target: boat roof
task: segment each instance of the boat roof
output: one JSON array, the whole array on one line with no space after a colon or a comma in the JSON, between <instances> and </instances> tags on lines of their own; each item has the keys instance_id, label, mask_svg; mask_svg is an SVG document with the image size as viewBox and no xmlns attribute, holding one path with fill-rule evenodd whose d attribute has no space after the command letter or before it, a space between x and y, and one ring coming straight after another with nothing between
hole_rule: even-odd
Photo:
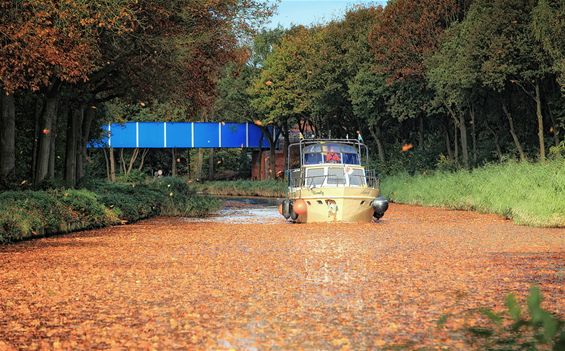
<instances>
[{"instance_id":1,"label":"boat roof","mask_svg":"<svg viewBox=\"0 0 565 351\"><path fill-rule=\"evenodd\" d=\"M318 143L309 145L304 147L303 153L317 153L326 152L347 153L357 153L357 149L353 145L349 145L341 143L329 142L320 142Z\"/></svg>"}]
</instances>

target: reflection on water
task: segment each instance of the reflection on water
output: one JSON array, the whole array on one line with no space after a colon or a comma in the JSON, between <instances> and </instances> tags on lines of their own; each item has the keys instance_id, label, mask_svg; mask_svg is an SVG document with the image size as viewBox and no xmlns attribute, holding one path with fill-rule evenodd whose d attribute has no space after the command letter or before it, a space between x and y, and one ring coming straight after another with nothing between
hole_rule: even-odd
<instances>
[{"instance_id":1,"label":"reflection on water","mask_svg":"<svg viewBox=\"0 0 565 351\"><path fill-rule=\"evenodd\" d=\"M194 222L215 222L224 223L247 224L251 223L272 224L276 224L285 223L284 218L278 213L277 206L283 199L269 198L258 198L260 197L250 198L229 197L225 198L221 198L224 202L222 209L216 213L204 218L186 218L187 221Z\"/></svg>"}]
</instances>

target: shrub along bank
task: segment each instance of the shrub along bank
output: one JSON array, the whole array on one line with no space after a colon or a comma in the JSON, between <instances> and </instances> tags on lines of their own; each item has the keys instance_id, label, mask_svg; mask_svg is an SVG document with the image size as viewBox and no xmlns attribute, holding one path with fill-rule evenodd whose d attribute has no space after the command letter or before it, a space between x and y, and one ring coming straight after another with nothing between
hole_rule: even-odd
<instances>
[{"instance_id":1,"label":"shrub along bank","mask_svg":"<svg viewBox=\"0 0 565 351\"><path fill-rule=\"evenodd\" d=\"M195 183L191 185L196 191L206 194L222 196L250 196L273 197L286 197L287 187L287 183L284 181L270 180L261 181L245 180L237 180L235 181L213 181L202 183Z\"/></svg>"},{"instance_id":2,"label":"shrub along bank","mask_svg":"<svg viewBox=\"0 0 565 351\"><path fill-rule=\"evenodd\" d=\"M91 182L84 185L86 189L74 190L57 189L42 191L13 191L0 193L0 242L15 241L35 236L95 228L115 224L135 221L157 215L178 216L202 216L220 208L220 200L198 196L182 180L173 178L164 178L147 183L115 184L103 182Z\"/></svg>"},{"instance_id":3,"label":"shrub along bank","mask_svg":"<svg viewBox=\"0 0 565 351\"><path fill-rule=\"evenodd\" d=\"M434 206L499 214L519 224L543 227L565 227L565 161L557 159L543 163L513 162L495 165L490 165L471 171L439 172L429 175L410 176L406 174L385 177L381 184L383 195L395 202L428 206Z\"/></svg>"}]
</instances>

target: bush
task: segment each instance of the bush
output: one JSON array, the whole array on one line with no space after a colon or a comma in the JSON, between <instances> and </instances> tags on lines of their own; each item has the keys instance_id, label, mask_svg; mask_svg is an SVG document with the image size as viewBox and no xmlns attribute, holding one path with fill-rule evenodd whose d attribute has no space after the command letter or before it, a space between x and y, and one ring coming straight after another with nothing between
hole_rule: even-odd
<instances>
[{"instance_id":1,"label":"bush","mask_svg":"<svg viewBox=\"0 0 565 351\"><path fill-rule=\"evenodd\" d=\"M248 180L238 180L236 181L216 181L201 183L196 183L192 185L197 191L207 194L226 196L251 196L274 197L285 197L287 192L287 183L283 181L275 180L256 181Z\"/></svg>"},{"instance_id":2,"label":"bush","mask_svg":"<svg viewBox=\"0 0 565 351\"><path fill-rule=\"evenodd\" d=\"M0 192L0 242L15 241L39 235L61 233L105 226L122 222L131 222L161 214L171 216L202 216L218 209L222 203L217 199L197 196L182 179L172 178L155 179L147 183L112 183L90 180L83 183L86 189L76 190L66 190L60 189L44 191L20 191Z\"/></svg>"},{"instance_id":3,"label":"bush","mask_svg":"<svg viewBox=\"0 0 565 351\"><path fill-rule=\"evenodd\" d=\"M52 190L48 191L28 191L0 193L0 241L4 242L24 239L37 235L70 232L68 231L87 229L117 223L118 219L116 215L99 203L94 193L84 190Z\"/></svg>"},{"instance_id":4,"label":"bush","mask_svg":"<svg viewBox=\"0 0 565 351\"><path fill-rule=\"evenodd\" d=\"M200 217L210 213L219 209L222 202L218 199L207 197L197 196L195 190L189 187L185 181L180 178L166 177L152 180L148 185L155 189L164 195L164 199L161 205L161 214L168 216L191 216Z\"/></svg>"},{"instance_id":5,"label":"bush","mask_svg":"<svg viewBox=\"0 0 565 351\"><path fill-rule=\"evenodd\" d=\"M158 190L141 184L127 184L100 182L89 185L90 189L98 194L99 201L108 208L113 210L122 221L132 222L160 214L161 205L166 199L165 195Z\"/></svg>"}]
</instances>

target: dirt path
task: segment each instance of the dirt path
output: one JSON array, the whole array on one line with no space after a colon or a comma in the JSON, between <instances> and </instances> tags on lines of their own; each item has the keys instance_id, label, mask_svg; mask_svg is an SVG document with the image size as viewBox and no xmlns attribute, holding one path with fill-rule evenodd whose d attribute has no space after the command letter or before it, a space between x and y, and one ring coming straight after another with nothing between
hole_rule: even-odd
<instances>
[{"instance_id":1,"label":"dirt path","mask_svg":"<svg viewBox=\"0 0 565 351\"><path fill-rule=\"evenodd\" d=\"M290 225L277 219L265 224L197 223L182 219L160 218L131 225L42 239L0 247L0 349L119 349L177 349L304 350L377 349L384 345L402 344L462 347L459 333L438 329L435 324L442 314L456 313L478 306L501 307L506 294L513 291L524 297L531 284L539 284L545 297L544 307L565 316L565 230L518 227L496 216L394 205L380 224L348 225Z\"/></svg>"}]
</instances>

